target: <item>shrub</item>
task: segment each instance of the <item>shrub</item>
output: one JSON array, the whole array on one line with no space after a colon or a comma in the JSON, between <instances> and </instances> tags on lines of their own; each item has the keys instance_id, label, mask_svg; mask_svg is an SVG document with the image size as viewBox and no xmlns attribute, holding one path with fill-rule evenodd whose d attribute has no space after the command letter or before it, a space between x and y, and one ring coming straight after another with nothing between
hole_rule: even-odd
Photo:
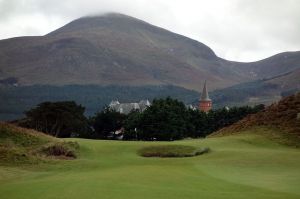
<instances>
[{"instance_id":1,"label":"shrub","mask_svg":"<svg viewBox=\"0 0 300 199\"><path fill-rule=\"evenodd\" d=\"M41 152L47 155L48 156L63 156L71 158L76 158L77 156L76 152L79 148L79 146L77 142L57 142L55 143L51 143L47 145L42 147Z\"/></svg>"}]
</instances>

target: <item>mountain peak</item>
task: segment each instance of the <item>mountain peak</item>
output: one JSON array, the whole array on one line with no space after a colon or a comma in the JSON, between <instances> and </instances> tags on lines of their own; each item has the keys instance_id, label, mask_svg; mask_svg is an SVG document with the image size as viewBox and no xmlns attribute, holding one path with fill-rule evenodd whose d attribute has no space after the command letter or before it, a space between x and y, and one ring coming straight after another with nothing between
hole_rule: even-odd
<instances>
[{"instance_id":1,"label":"mountain peak","mask_svg":"<svg viewBox=\"0 0 300 199\"><path fill-rule=\"evenodd\" d=\"M97 18L102 17L117 18L126 18L137 19L133 17L122 13L114 12L107 12L107 13L92 15L86 16L81 18Z\"/></svg>"},{"instance_id":2,"label":"mountain peak","mask_svg":"<svg viewBox=\"0 0 300 199\"><path fill-rule=\"evenodd\" d=\"M140 22L147 23L139 19L125 14L114 12L107 12L109 13L91 15L85 16L80 18L74 21L81 20L113 20L119 20Z\"/></svg>"},{"instance_id":3,"label":"mountain peak","mask_svg":"<svg viewBox=\"0 0 300 199\"><path fill-rule=\"evenodd\" d=\"M47 35L55 35L63 33L78 31L82 32L82 31L86 32L89 30L93 29L95 32L97 28L111 28L116 29L121 28L123 29L132 28L132 26L136 26L144 24L145 25L146 24L151 25L139 19L124 14L111 12L112 13L107 13L99 15L92 15L79 18L52 32Z\"/></svg>"}]
</instances>

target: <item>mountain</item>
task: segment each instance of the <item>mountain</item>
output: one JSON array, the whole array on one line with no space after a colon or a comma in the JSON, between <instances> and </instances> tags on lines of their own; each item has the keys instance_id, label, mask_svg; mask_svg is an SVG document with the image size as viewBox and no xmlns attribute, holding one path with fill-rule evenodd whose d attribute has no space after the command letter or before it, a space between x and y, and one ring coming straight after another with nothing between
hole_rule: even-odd
<instances>
[{"instance_id":1,"label":"mountain","mask_svg":"<svg viewBox=\"0 0 300 199\"><path fill-rule=\"evenodd\" d=\"M113 99L119 99L123 102L138 101L145 98L165 97L169 95L183 101L188 104L192 103L196 104L204 81L207 80L210 93L214 107L231 106L263 103L267 104L279 99L283 96L292 94L300 90L300 51L294 52L284 52L256 62L245 63L225 60L217 56L209 47L202 43L158 27L132 17L116 13L111 13L105 15L79 18L44 36L19 37L10 39L0 40L0 120L16 119L22 117L24 111L43 101L73 100L87 107L86 115L91 115Z\"/></svg>"},{"instance_id":2,"label":"mountain","mask_svg":"<svg viewBox=\"0 0 300 199\"><path fill-rule=\"evenodd\" d=\"M131 86L154 85L173 85L195 90L200 90L204 80L208 81L210 89L224 88L239 83L282 74L300 68L300 52L290 52L276 55L261 61L249 63L243 63L228 61L218 57L209 47L202 43L157 27L135 18L115 13L100 16L80 18L44 36L12 38L0 41L0 83L12 82L16 85L34 85L38 84L49 85L68 85L72 84L87 85L127 85Z\"/></svg>"}]
</instances>

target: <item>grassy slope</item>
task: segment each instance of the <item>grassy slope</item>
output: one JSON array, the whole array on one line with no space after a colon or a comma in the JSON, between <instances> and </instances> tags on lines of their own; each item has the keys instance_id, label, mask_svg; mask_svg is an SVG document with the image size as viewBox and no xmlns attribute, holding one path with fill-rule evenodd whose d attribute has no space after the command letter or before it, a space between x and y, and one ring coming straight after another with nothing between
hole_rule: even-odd
<instances>
[{"instance_id":1,"label":"grassy slope","mask_svg":"<svg viewBox=\"0 0 300 199\"><path fill-rule=\"evenodd\" d=\"M30 164L35 164L41 161L44 158L39 158L38 151L39 148L49 143L56 142L59 140L52 137L36 131L22 128L9 124L0 122L0 165L7 165Z\"/></svg>"},{"instance_id":2,"label":"grassy slope","mask_svg":"<svg viewBox=\"0 0 300 199\"><path fill-rule=\"evenodd\" d=\"M284 144L300 147L300 120L296 118L300 111L300 93L295 94L284 98L278 102L266 107L266 109L255 114L251 114L247 116L241 120L229 126L219 130L210 135L210 137L223 136L237 134L248 129L253 129L258 128L265 129L267 128L272 129L273 133L268 133L268 137L280 142Z\"/></svg>"},{"instance_id":3,"label":"grassy slope","mask_svg":"<svg viewBox=\"0 0 300 199\"><path fill-rule=\"evenodd\" d=\"M0 122L0 166L11 166L36 164L49 162L49 163L58 159L69 158L76 158L78 146L77 142L64 142L63 140L49 136L43 133L37 131L19 127L11 124L5 123Z\"/></svg>"},{"instance_id":4,"label":"grassy slope","mask_svg":"<svg viewBox=\"0 0 300 199\"><path fill-rule=\"evenodd\" d=\"M52 164L43 164L27 167L0 167L0 191L2 199L27 198L33 199L38 198L95 198L108 199L129 198L133 199L148 198L198 198L228 198L232 199L239 198L263 199L274 198L281 198L285 199L300 198L300 150L280 145L252 132L246 132L242 134L202 140L189 140L173 142L169 144L180 144L203 147L208 146L212 149L212 153L190 158L148 158L140 157L136 153L139 148L144 146L166 144L155 142L134 142L104 141L77 139L81 147L81 155L77 160L59 162ZM260 131L259 127L254 131Z\"/></svg>"}]
</instances>

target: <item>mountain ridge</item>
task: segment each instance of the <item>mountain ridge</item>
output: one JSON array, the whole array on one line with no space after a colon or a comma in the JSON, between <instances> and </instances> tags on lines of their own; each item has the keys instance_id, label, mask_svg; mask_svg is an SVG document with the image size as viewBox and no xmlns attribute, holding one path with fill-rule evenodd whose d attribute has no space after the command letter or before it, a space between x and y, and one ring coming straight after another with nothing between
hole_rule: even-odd
<instances>
[{"instance_id":1,"label":"mountain ridge","mask_svg":"<svg viewBox=\"0 0 300 199\"><path fill-rule=\"evenodd\" d=\"M103 85L173 85L200 91L204 80L208 81L210 90L219 89L249 81L280 75L300 68L300 51L281 53L259 61L246 63L229 61L217 56L211 48L200 42L155 26L136 18L121 14L114 13L100 16L86 17L80 18L69 23L62 27L43 36L22 37L0 40L0 81L15 77L17 85L66 85L75 84L84 85L88 84Z\"/></svg>"}]
</instances>

